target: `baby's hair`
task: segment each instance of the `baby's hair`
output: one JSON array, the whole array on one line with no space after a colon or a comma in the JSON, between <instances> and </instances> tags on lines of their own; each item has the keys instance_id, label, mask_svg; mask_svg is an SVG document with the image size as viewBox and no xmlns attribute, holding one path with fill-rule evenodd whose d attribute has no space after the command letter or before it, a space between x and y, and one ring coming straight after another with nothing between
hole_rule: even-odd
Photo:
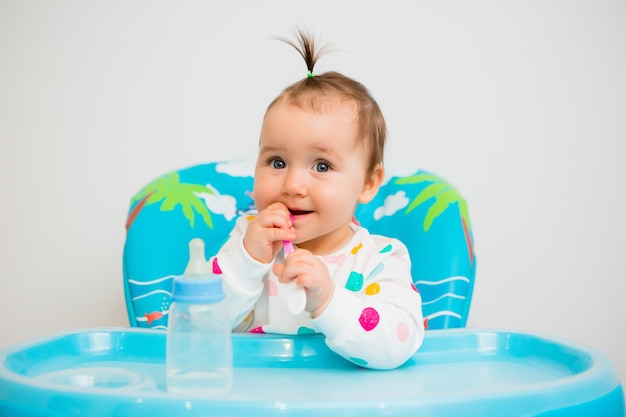
<instances>
[{"instance_id":1,"label":"baby's hair","mask_svg":"<svg viewBox=\"0 0 626 417\"><path fill-rule=\"evenodd\" d=\"M327 50L327 45L316 50L314 37L308 32L298 29L297 38L297 44L287 39L279 37L275 38L290 45L298 51L305 61L308 71L307 77L294 83L281 92L268 107L268 111L279 102L286 101L290 104L302 107L306 107L318 112L324 110L324 105L333 101L337 102L348 101L356 105L359 136L364 139L364 144L369 154L369 159L367 167L368 174L372 173L376 166L383 163L384 155L384 149L387 133L385 120L377 103L364 85L335 71L326 72L319 75L314 73L314 68L318 60Z\"/></svg>"},{"instance_id":2,"label":"baby's hair","mask_svg":"<svg viewBox=\"0 0 626 417\"><path fill-rule=\"evenodd\" d=\"M318 60L324 53L327 49L328 45L324 46L318 50L316 50L314 37L301 29L298 29L298 44L286 38L280 37L276 37L275 39L286 43L296 49L305 61L308 71L308 77L313 79L314 73L314 67Z\"/></svg>"}]
</instances>

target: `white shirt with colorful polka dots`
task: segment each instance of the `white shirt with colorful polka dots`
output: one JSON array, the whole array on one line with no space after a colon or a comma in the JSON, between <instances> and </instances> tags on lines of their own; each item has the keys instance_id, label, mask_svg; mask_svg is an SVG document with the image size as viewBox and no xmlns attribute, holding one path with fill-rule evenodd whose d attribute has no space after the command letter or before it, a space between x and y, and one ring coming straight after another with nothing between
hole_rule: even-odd
<instances>
[{"instance_id":1,"label":"white shirt with colorful polka dots","mask_svg":"<svg viewBox=\"0 0 626 417\"><path fill-rule=\"evenodd\" d=\"M243 239L248 223L246 217L240 217L228 240L211 261L214 271L222 274L227 303L234 332L294 334L323 333L328 347L345 358L361 366L377 369L393 369L405 363L419 348L423 340L424 328L420 296L411 279L411 262L406 246L396 239L371 234L364 228L352 224L354 235L348 243L332 254L320 257L328 267L331 278L335 284L335 290L331 300L324 312L313 320L307 311L294 316L287 310L285 284L280 283L272 270L273 264L285 262L282 250L273 261L267 264L260 263L249 256L243 246Z\"/></svg>"}]
</instances>

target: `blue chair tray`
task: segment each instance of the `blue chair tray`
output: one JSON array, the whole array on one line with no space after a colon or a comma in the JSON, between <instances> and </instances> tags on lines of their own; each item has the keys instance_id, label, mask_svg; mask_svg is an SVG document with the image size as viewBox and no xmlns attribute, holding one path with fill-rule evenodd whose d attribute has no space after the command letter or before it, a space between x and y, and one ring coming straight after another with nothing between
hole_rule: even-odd
<instances>
[{"instance_id":1,"label":"blue chair tray","mask_svg":"<svg viewBox=\"0 0 626 417\"><path fill-rule=\"evenodd\" d=\"M359 368L336 355L325 346L323 336L233 335L235 362L234 387L228 396L216 400L170 395L165 388L165 332L133 328L87 330L58 335L28 344L0 351L0 415L5 416L232 416L389 416L551 416L624 416L624 392L614 368L606 356L595 350L528 333L474 329L428 330L422 349L401 367L391 371L376 371Z\"/></svg>"}]
</instances>

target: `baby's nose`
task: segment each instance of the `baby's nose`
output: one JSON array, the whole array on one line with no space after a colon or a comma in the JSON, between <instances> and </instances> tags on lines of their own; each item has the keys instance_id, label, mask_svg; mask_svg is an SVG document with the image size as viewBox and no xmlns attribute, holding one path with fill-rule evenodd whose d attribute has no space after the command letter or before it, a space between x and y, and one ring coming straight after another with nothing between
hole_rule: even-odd
<instances>
[{"instance_id":1,"label":"baby's nose","mask_svg":"<svg viewBox=\"0 0 626 417\"><path fill-rule=\"evenodd\" d=\"M302 172L302 170L294 169L289 169L285 177L283 186L286 193L292 195L302 195L306 194L306 186L307 182L306 177L306 173Z\"/></svg>"}]
</instances>

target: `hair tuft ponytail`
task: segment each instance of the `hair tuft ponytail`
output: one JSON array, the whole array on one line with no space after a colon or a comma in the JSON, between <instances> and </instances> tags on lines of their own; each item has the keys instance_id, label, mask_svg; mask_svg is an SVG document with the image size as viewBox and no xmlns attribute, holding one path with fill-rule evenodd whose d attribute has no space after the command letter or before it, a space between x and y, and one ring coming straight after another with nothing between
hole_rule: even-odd
<instances>
[{"instance_id":1,"label":"hair tuft ponytail","mask_svg":"<svg viewBox=\"0 0 626 417\"><path fill-rule=\"evenodd\" d=\"M324 46L318 50L316 50L314 37L306 30L299 28L297 30L297 44L289 39L281 37L276 37L275 39L286 43L296 49L305 61L308 72L308 77L312 79L314 72L314 67L321 56L326 52L328 45Z\"/></svg>"}]
</instances>

